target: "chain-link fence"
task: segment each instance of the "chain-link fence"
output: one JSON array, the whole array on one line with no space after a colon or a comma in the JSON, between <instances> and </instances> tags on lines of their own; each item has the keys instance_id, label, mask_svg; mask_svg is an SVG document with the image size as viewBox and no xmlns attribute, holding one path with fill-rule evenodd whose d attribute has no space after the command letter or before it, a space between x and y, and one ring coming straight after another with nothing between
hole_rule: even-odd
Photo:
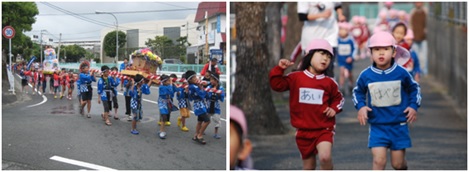
<instances>
[{"instance_id":1,"label":"chain-link fence","mask_svg":"<svg viewBox=\"0 0 469 172\"><path fill-rule=\"evenodd\" d=\"M466 114L467 110L467 49L466 6L466 2L433 2L429 4L429 17L427 17L427 30L428 52L428 56L429 74L435 78L437 82L443 84L451 97L457 104L459 112Z\"/></svg>"}]
</instances>

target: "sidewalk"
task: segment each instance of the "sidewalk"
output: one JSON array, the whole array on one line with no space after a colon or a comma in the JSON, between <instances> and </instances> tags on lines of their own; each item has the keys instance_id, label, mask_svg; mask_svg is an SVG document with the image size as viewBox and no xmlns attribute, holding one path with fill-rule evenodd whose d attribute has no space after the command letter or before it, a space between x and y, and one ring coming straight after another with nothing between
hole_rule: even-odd
<instances>
[{"instance_id":1,"label":"sidewalk","mask_svg":"<svg viewBox=\"0 0 469 172\"><path fill-rule=\"evenodd\" d=\"M16 74L13 74L15 81L14 85L15 87L15 94L11 94L13 93L10 91L8 91L10 87L10 85L8 79L4 80L2 80L2 106L7 106L11 105L15 103L31 100L30 96L31 92L30 89L32 89L28 86L29 87L29 91L28 94L23 95L21 92L21 81Z\"/></svg>"},{"instance_id":2,"label":"sidewalk","mask_svg":"<svg viewBox=\"0 0 469 172\"><path fill-rule=\"evenodd\" d=\"M442 89L431 77L426 77L421 80L422 104L418 112L418 120L410 126L413 148L407 149L406 158L408 162L409 170L467 170L467 118L465 114L459 115L448 96L444 95ZM345 170L370 170L372 166L372 158L371 151L367 148L368 138L368 126L360 126L356 117L357 111L354 107L350 96L345 96L346 101L343 112L339 113L336 119L337 125L332 154L334 169ZM255 169L263 170L267 169L280 170L285 169L294 170L298 170L302 169L302 161L295 140L295 130L289 122L289 110L288 105L277 105L277 110L283 123L291 130L286 135L260 136L250 136L254 146L252 154ZM370 62L365 59L356 63L354 71L354 77L358 77L359 72ZM389 156L386 169L392 169Z\"/></svg>"}]
</instances>

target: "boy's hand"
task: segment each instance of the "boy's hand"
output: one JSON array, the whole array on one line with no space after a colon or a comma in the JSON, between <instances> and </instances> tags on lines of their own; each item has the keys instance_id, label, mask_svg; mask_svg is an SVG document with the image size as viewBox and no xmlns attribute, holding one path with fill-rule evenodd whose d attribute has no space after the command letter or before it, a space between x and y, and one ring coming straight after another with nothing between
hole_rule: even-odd
<instances>
[{"instance_id":1,"label":"boy's hand","mask_svg":"<svg viewBox=\"0 0 469 172\"><path fill-rule=\"evenodd\" d=\"M325 113L327 117L331 118L335 116L336 114L335 110L331 109L333 108L327 107L325 111L322 113Z\"/></svg>"},{"instance_id":2,"label":"boy's hand","mask_svg":"<svg viewBox=\"0 0 469 172\"><path fill-rule=\"evenodd\" d=\"M278 63L279 67L282 67L280 68L285 69L289 67L290 66L294 65L294 62L292 62L286 59L280 59L279 64Z\"/></svg>"},{"instance_id":3,"label":"boy's hand","mask_svg":"<svg viewBox=\"0 0 469 172\"><path fill-rule=\"evenodd\" d=\"M352 63L353 60L352 57L348 57L346 60L346 63Z\"/></svg>"},{"instance_id":4,"label":"boy's hand","mask_svg":"<svg viewBox=\"0 0 469 172\"><path fill-rule=\"evenodd\" d=\"M99 100L98 98L98 104L102 103L101 102L100 98Z\"/></svg>"},{"instance_id":5,"label":"boy's hand","mask_svg":"<svg viewBox=\"0 0 469 172\"><path fill-rule=\"evenodd\" d=\"M413 108L409 107L407 107L404 111L404 113L408 113L407 114L406 118L408 118L407 122L410 123L414 122L417 118L417 113Z\"/></svg>"},{"instance_id":6,"label":"boy's hand","mask_svg":"<svg viewBox=\"0 0 469 172\"><path fill-rule=\"evenodd\" d=\"M367 113L370 111L372 111L372 109L367 106L362 107L358 112L358 116L357 117L360 123L360 125L365 125L366 123L366 119L367 121L368 117Z\"/></svg>"}]
</instances>

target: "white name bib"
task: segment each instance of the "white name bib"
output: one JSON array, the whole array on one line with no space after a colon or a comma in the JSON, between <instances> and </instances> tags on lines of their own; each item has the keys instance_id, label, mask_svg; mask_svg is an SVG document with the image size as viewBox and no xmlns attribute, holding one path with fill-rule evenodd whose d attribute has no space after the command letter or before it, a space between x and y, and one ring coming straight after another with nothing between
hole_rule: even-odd
<instances>
[{"instance_id":1,"label":"white name bib","mask_svg":"<svg viewBox=\"0 0 469 172\"><path fill-rule=\"evenodd\" d=\"M321 105L323 104L323 100L324 90L315 89L309 88L300 88L299 97L299 101L300 103L313 104Z\"/></svg>"},{"instance_id":2,"label":"white name bib","mask_svg":"<svg viewBox=\"0 0 469 172\"><path fill-rule=\"evenodd\" d=\"M369 84L368 83L369 92L370 90L371 102L372 106L379 107L386 107L390 106L399 105L401 102L401 81L389 81L385 82L377 82Z\"/></svg>"},{"instance_id":3,"label":"white name bib","mask_svg":"<svg viewBox=\"0 0 469 172\"><path fill-rule=\"evenodd\" d=\"M343 56L350 55L351 53L351 48L350 44L339 44L338 47L338 51L339 55Z\"/></svg>"}]
</instances>

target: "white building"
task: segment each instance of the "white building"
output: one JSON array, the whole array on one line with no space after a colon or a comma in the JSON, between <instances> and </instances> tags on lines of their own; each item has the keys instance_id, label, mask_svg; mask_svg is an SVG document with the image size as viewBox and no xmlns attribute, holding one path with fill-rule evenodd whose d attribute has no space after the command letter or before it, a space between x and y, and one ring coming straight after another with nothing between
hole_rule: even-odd
<instances>
[{"instance_id":1,"label":"white building","mask_svg":"<svg viewBox=\"0 0 469 172\"><path fill-rule=\"evenodd\" d=\"M177 20L165 20L149 21L130 23L118 23L119 30L124 32L127 36L127 42L125 47L119 47L119 56L121 61L125 54L130 54L133 52L120 52L127 48L131 48L146 47L145 42L149 39L153 39L157 36L166 36L174 41L180 37L188 35L188 42L193 45L197 44L198 33L196 29L198 24L194 22L195 14L189 14L185 19ZM101 31L101 47L103 47L103 41L106 34L110 32L115 31L115 28L106 28ZM101 48L101 61L104 63L114 62L113 58L105 56L103 48Z\"/></svg>"},{"instance_id":2,"label":"white building","mask_svg":"<svg viewBox=\"0 0 469 172\"><path fill-rule=\"evenodd\" d=\"M199 47L199 53L197 54L198 58L204 57L202 56L207 53L205 48L206 42L206 35L205 31L208 31L207 37L208 45L209 49L221 49L225 52L226 48L226 2L201 2L198 7L196 15L194 21L198 23L197 29L199 34L197 38L197 44L193 44ZM224 52L225 56L226 58L226 54ZM207 18L208 20L208 25L207 22Z\"/></svg>"}]
</instances>

